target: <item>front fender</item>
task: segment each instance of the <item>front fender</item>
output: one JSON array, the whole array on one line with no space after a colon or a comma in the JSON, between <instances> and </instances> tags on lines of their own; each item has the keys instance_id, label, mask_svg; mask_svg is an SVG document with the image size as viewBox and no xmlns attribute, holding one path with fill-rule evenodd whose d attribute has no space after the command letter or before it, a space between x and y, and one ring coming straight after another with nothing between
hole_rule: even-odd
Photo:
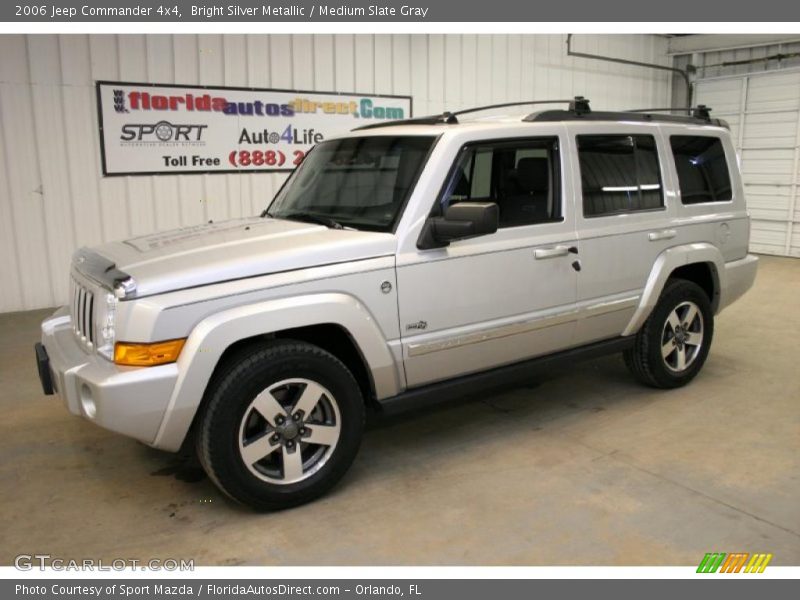
<instances>
[{"instance_id":1,"label":"front fender","mask_svg":"<svg viewBox=\"0 0 800 600\"><path fill-rule=\"evenodd\" d=\"M726 290L726 284L724 280L726 273L724 258L718 248L708 243L693 243L673 247L666 250L659 255L656 260L646 283L640 302L634 314L622 334L628 336L637 333L654 308L671 273L677 268L685 265L697 263L710 263L713 267L712 271L717 280L714 287L718 290ZM718 298L711 303L716 313L718 308Z\"/></svg>"},{"instance_id":2,"label":"front fender","mask_svg":"<svg viewBox=\"0 0 800 600\"><path fill-rule=\"evenodd\" d=\"M153 446L167 450L178 451L191 425L212 373L226 349L239 340L292 328L321 324L334 324L342 327L350 334L360 350L372 375L377 398L395 395L401 391L399 376L393 357L377 323L364 305L352 296L340 293L326 293L272 300L234 308L209 316L198 324L190 334L177 362L179 376Z\"/></svg>"}]
</instances>

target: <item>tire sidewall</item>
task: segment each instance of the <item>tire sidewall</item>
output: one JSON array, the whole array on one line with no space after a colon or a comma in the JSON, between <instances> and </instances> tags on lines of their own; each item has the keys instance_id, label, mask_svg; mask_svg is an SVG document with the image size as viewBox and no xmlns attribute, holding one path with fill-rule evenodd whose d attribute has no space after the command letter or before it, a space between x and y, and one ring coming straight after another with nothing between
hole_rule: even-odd
<instances>
[{"instance_id":1,"label":"tire sidewall","mask_svg":"<svg viewBox=\"0 0 800 600\"><path fill-rule=\"evenodd\" d=\"M273 352L267 363L251 359L252 364L243 369L234 369L219 382L209 404L204 429L206 449L204 457L219 486L233 498L257 508L284 508L306 502L324 493L343 476L357 453L363 432L364 406L358 386L347 368L331 355L317 348L317 352ZM260 479L251 472L241 458L238 439L242 418L256 396L271 385L290 378L305 378L320 384L330 392L339 409L341 424L340 437L331 455L318 471L306 479L292 484L273 484Z\"/></svg>"}]
</instances>

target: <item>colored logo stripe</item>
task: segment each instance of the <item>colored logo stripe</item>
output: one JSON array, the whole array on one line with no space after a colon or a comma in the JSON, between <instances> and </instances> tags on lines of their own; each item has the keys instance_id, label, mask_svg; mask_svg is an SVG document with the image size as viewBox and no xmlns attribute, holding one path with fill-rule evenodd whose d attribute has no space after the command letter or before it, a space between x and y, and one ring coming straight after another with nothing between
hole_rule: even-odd
<instances>
[{"instance_id":1,"label":"colored logo stripe","mask_svg":"<svg viewBox=\"0 0 800 600\"><path fill-rule=\"evenodd\" d=\"M720 572L723 573L739 573L745 562L749 557L749 553L730 553L722 566Z\"/></svg>"},{"instance_id":2,"label":"colored logo stripe","mask_svg":"<svg viewBox=\"0 0 800 600\"><path fill-rule=\"evenodd\" d=\"M726 555L725 553L707 553L704 557L697 569L697 573L715 573L724 559Z\"/></svg>"},{"instance_id":3,"label":"colored logo stripe","mask_svg":"<svg viewBox=\"0 0 800 600\"><path fill-rule=\"evenodd\" d=\"M763 573L773 556L772 554L764 553L758 553L751 555L748 553L706 553L695 572L700 573ZM748 566L744 566L746 562Z\"/></svg>"},{"instance_id":4,"label":"colored logo stripe","mask_svg":"<svg viewBox=\"0 0 800 600\"><path fill-rule=\"evenodd\" d=\"M772 554L754 554L752 558L745 569L744 573L763 573L773 556Z\"/></svg>"}]
</instances>

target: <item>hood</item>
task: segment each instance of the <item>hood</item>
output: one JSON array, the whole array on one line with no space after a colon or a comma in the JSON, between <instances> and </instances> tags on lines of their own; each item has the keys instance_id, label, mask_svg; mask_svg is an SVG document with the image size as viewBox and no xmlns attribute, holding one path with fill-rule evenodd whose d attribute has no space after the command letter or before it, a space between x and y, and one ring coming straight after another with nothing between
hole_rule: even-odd
<instances>
[{"instance_id":1,"label":"hood","mask_svg":"<svg viewBox=\"0 0 800 600\"><path fill-rule=\"evenodd\" d=\"M224 281L394 254L396 246L393 234L327 228L321 225L269 218L251 217L176 229L97 246L93 250L114 263L118 269L134 277L137 284L137 296L144 296Z\"/></svg>"}]
</instances>

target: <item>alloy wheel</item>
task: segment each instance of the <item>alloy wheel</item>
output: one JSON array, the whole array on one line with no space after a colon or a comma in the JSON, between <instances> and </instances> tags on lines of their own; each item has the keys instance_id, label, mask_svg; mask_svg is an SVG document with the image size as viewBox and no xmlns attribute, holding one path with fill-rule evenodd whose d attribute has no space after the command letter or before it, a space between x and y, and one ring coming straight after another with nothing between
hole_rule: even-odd
<instances>
[{"instance_id":1,"label":"alloy wheel","mask_svg":"<svg viewBox=\"0 0 800 600\"><path fill-rule=\"evenodd\" d=\"M664 325L661 341L661 355L667 367L674 372L683 372L691 366L699 355L703 344L704 332L703 316L699 308L694 302L684 301L674 308L669 314Z\"/></svg>"},{"instance_id":2,"label":"alloy wheel","mask_svg":"<svg viewBox=\"0 0 800 600\"><path fill-rule=\"evenodd\" d=\"M294 378L280 381L271 385L256 396L245 411L240 425L238 441L240 456L248 470L261 479L270 483L282 485L297 483L309 478L323 467L333 453L341 434L341 419L338 405L333 395L320 384L308 379Z\"/></svg>"}]
</instances>

